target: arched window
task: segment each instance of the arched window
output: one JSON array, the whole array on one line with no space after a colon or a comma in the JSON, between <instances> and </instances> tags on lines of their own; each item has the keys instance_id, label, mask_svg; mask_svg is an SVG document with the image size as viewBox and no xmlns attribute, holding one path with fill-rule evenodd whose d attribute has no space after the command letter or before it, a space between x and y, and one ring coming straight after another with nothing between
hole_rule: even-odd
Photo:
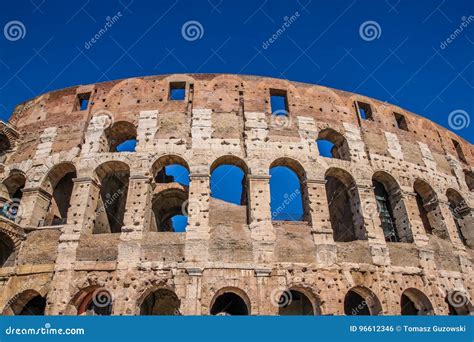
<instances>
[{"instance_id":1,"label":"arched window","mask_svg":"<svg viewBox=\"0 0 474 342\"><path fill-rule=\"evenodd\" d=\"M44 184L44 187L47 192L51 194L51 199L48 208L44 223L45 226L53 225L61 225L66 223L67 219L67 213L70 206L70 202L73 189L73 179L77 177L74 165L70 163L62 163L57 165L49 172Z\"/></svg>"},{"instance_id":2,"label":"arched window","mask_svg":"<svg viewBox=\"0 0 474 342\"><path fill-rule=\"evenodd\" d=\"M325 177L326 183L326 192L329 209L330 218L335 242L345 242L357 240L367 240L366 233L364 226L364 221L360 211L360 200L356 183L350 174L342 169L330 168L326 173Z\"/></svg>"},{"instance_id":3,"label":"arched window","mask_svg":"<svg viewBox=\"0 0 474 342\"><path fill-rule=\"evenodd\" d=\"M308 296L304 293L297 290L292 289L286 290L281 294L278 304L279 310L279 315L312 315L319 314L319 308L315 309L312 302Z\"/></svg>"},{"instance_id":4,"label":"arched window","mask_svg":"<svg viewBox=\"0 0 474 342\"><path fill-rule=\"evenodd\" d=\"M211 194L210 215L211 224L215 225L221 223L225 223L229 221L229 215L231 215L233 223L242 223L244 224L248 222L248 206L247 208L248 197L247 174L248 170L246 164L239 158L232 156L225 156L217 159L211 166L210 170L211 174L210 181Z\"/></svg>"},{"instance_id":5,"label":"arched window","mask_svg":"<svg viewBox=\"0 0 474 342\"><path fill-rule=\"evenodd\" d=\"M180 310L180 301L177 296L173 291L166 289L159 289L147 295L143 301L140 306L140 315L181 315Z\"/></svg>"},{"instance_id":6,"label":"arched window","mask_svg":"<svg viewBox=\"0 0 474 342\"><path fill-rule=\"evenodd\" d=\"M318 135L317 142L319 152L321 156L325 157L345 160L350 161L351 159L349 147L347 141L343 135L331 128L327 128L320 131Z\"/></svg>"},{"instance_id":7,"label":"arched window","mask_svg":"<svg viewBox=\"0 0 474 342\"><path fill-rule=\"evenodd\" d=\"M77 315L96 316L106 316L112 314L112 296L110 292L104 288L98 287L93 287L85 290L81 291L75 300L77 308Z\"/></svg>"},{"instance_id":8,"label":"arched window","mask_svg":"<svg viewBox=\"0 0 474 342\"><path fill-rule=\"evenodd\" d=\"M272 221L308 221L309 205L307 190L305 183L306 181L306 175L302 166L296 161L284 158L282 158L273 162L270 167L270 195L271 199L270 204Z\"/></svg>"},{"instance_id":9,"label":"arched window","mask_svg":"<svg viewBox=\"0 0 474 342\"><path fill-rule=\"evenodd\" d=\"M44 315L46 306L46 298L42 296L37 292L33 290L26 290L21 293L16 295L8 301L8 304L4 310L2 314L5 315Z\"/></svg>"},{"instance_id":10,"label":"arched window","mask_svg":"<svg viewBox=\"0 0 474 342\"><path fill-rule=\"evenodd\" d=\"M431 186L423 180L417 179L414 184L414 190L420 218L426 233L430 235L433 234L443 239L447 239L448 237L446 230L441 219L442 216L439 207L437 195Z\"/></svg>"},{"instance_id":11,"label":"arched window","mask_svg":"<svg viewBox=\"0 0 474 342\"><path fill-rule=\"evenodd\" d=\"M5 179L2 185L0 195L0 202L2 205L2 210L1 212L2 216L6 217L14 221L18 213L19 208L23 194L22 191L26 183L26 179L23 173L18 171L13 171L9 177Z\"/></svg>"},{"instance_id":12,"label":"arched window","mask_svg":"<svg viewBox=\"0 0 474 342\"><path fill-rule=\"evenodd\" d=\"M114 123L109 127L105 131L105 136L107 140L108 148L109 152L134 152L136 146L137 140L137 131L135 125L129 122L123 121L119 121Z\"/></svg>"},{"instance_id":13,"label":"arched window","mask_svg":"<svg viewBox=\"0 0 474 342\"><path fill-rule=\"evenodd\" d=\"M5 162L5 154L9 152L11 148L11 144L9 139L8 138L5 134L0 134L0 161L1 163Z\"/></svg>"},{"instance_id":14,"label":"arched window","mask_svg":"<svg viewBox=\"0 0 474 342\"><path fill-rule=\"evenodd\" d=\"M467 186L470 191L474 191L474 174L472 171L464 170L465 180Z\"/></svg>"},{"instance_id":15,"label":"arched window","mask_svg":"<svg viewBox=\"0 0 474 342\"><path fill-rule=\"evenodd\" d=\"M385 172L379 171L373 175L372 180L374 188L374 192L377 203L377 207L382 227L386 241L391 242L413 242L413 237L410 228L407 213L401 194L401 190L394 178Z\"/></svg>"},{"instance_id":16,"label":"arched window","mask_svg":"<svg viewBox=\"0 0 474 342\"><path fill-rule=\"evenodd\" d=\"M211 315L249 315L250 313L249 305L246 303L249 303L248 298L242 294L238 291L228 290L224 290L217 293L212 302L211 309L210 311Z\"/></svg>"},{"instance_id":17,"label":"arched window","mask_svg":"<svg viewBox=\"0 0 474 342\"><path fill-rule=\"evenodd\" d=\"M123 162L115 161L109 161L99 166L95 172L100 184L100 195L97 203L95 216L93 233L120 233L123 222L126 205L130 173L129 166Z\"/></svg>"},{"instance_id":18,"label":"arched window","mask_svg":"<svg viewBox=\"0 0 474 342\"><path fill-rule=\"evenodd\" d=\"M417 289L412 288L405 290L402 294L400 302L401 310L402 315L434 315L433 307L427 296L422 292Z\"/></svg>"},{"instance_id":19,"label":"arched window","mask_svg":"<svg viewBox=\"0 0 474 342\"><path fill-rule=\"evenodd\" d=\"M466 292L457 290L449 292L445 300L448 306L449 315L474 315L474 306L472 305Z\"/></svg>"},{"instance_id":20,"label":"arched window","mask_svg":"<svg viewBox=\"0 0 474 342\"><path fill-rule=\"evenodd\" d=\"M382 312L382 310L380 302L376 295L370 290L365 287L361 286L356 286L349 290L346 295L344 299L344 311L346 315L380 315Z\"/></svg>"},{"instance_id":21,"label":"arched window","mask_svg":"<svg viewBox=\"0 0 474 342\"><path fill-rule=\"evenodd\" d=\"M4 267L11 266L14 264L15 256L15 246L13 242L9 236L5 234L0 232L0 267Z\"/></svg>"},{"instance_id":22,"label":"arched window","mask_svg":"<svg viewBox=\"0 0 474 342\"><path fill-rule=\"evenodd\" d=\"M185 232L188 222L187 206L189 195L189 168L186 161L180 157L170 155L159 158L153 165L154 179L154 189L152 201L152 211L153 215L151 231L166 232Z\"/></svg>"},{"instance_id":23,"label":"arched window","mask_svg":"<svg viewBox=\"0 0 474 342\"><path fill-rule=\"evenodd\" d=\"M471 213L471 209L468 207L466 202L460 194L456 190L452 189L448 189L446 193L448 200L450 209L460 238L464 245L470 245L474 241L468 241L468 237L471 237L474 233L473 231L474 219Z\"/></svg>"}]
</instances>

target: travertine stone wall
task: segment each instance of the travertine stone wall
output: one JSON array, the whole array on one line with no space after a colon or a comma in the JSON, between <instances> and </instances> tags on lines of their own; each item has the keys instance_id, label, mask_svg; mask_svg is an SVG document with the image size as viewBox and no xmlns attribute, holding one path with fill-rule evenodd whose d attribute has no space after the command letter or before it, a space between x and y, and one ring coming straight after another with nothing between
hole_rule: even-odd
<instances>
[{"instance_id":1,"label":"travertine stone wall","mask_svg":"<svg viewBox=\"0 0 474 342\"><path fill-rule=\"evenodd\" d=\"M15 313L18 298L24 301L35 293L47 298L46 314L77 314L84 294L103 287L113 296L113 315L136 315L147 294L159 289L172 290L180 301L179 313L192 315L209 314L217 296L228 291L243 298L251 314L279 314L278 297L287 289L297 290L306 295L319 314L344 314L344 297L352 288L373 303L373 313L400 314L401 294L408 289L418 289L430 300L435 314L448 314L447 296L454 291L462 292L469 302L473 299L474 193L467 186L465 175L473 172L474 147L449 130L404 109L363 96L319 86L263 77L231 75L176 74L128 79L68 88L44 94L17 106L8 123L19 133L10 136L12 147L0 168L2 202L9 202L8 182L12 175L20 174L26 179L17 218L0 218L0 238L14 242L14 260L0 268L0 308L5 315ZM185 233L159 232L154 221L152 202L157 190L156 172L162 167L176 162L190 170L188 194L183 209L190 219ZM305 213L300 222L275 222L270 209L269 169L273 166L289 166L300 178ZM129 176L121 233L93 234L98 208L105 205L100 193L104 177L109 172L121 172L128 168ZM340 208L342 215L353 215L358 240L348 242L334 241L326 188L327 170L343 172L354 179L348 195L354 199L352 208ZM246 172L247 205L235 206L211 198L210 179L213 169L222 164L234 164ZM400 234L405 242L387 242L384 238L371 179L377 171L392 177L396 186L391 193L395 219L403 224L404 229ZM46 227L42 224L50 207L54 188L66 170L76 171L66 223ZM125 123L136 130L136 152L110 152L110 132L116 123ZM421 180L432 188L436 199L425 204L436 233L427 235L420 217L414 185ZM321 157L316 142L320 133L328 129L343 140L339 159ZM271 115L270 89L286 91L289 115L278 119ZM464 200L463 244L450 209L449 188ZM183 101L169 100L170 82L186 82L186 95ZM358 114L356 101L371 105L373 120L362 120ZM397 128L393 112L405 115L409 131ZM78 95L90 94L87 110L79 110ZM459 142L466 160L459 158L452 141Z\"/></svg>"}]
</instances>

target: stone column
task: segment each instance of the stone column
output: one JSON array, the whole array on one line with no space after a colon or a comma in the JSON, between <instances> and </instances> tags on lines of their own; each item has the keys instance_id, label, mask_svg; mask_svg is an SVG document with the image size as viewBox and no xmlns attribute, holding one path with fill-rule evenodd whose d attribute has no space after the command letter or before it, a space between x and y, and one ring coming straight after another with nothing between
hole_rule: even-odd
<instances>
[{"instance_id":1,"label":"stone column","mask_svg":"<svg viewBox=\"0 0 474 342\"><path fill-rule=\"evenodd\" d=\"M249 195L248 203L250 216L250 222L249 226L253 243L253 247L254 261L258 263L266 263L274 260L274 247L276 238L271 219L270 196L269 175L248 175Z\"/></svg>"},{"instance_id":2,"label":"stone column","mask_svg":"<svg viewBox=\"0 0 474 342\"><path fill-rule=\"evenodd\" d=\"M124 227L122 228L122 232L134 232L139 233L144 231L148 231L150 226L151 212L152 189L151 184L151 178L142 174L130 175L127 197L126 203L127 203L124 215Z\"/></svg>"},{"instance_id":3,"label":"stone column","mask_svg":"<svg viewBox=\"0 0 474 342\"><path fill-rule=\"evenodd\" d=\"M186 297L181 299L181 314L186 315L201 315L202 313L201 295L202 281L202 268L187 268L186 270L187 276L188 274L186 289Z\"/></svg>"},{"instance_id":4,"label":"stone column","mask_svg":"<svg viewBox=\"0 0 474 342\"><path fill-rule=\"evenodd\" d=\"M20 209L16 221L20 225L26 227L37 227L41 225L47 214L51 200L52 196L46 191L39 187L33 188L27 188L23 189L23 195L21 200Z\"/></svg>"},{"instance_id":5,"label":"stone column","mask_svg":"<svg viewBox=\"0 0 474 342\"><path fill-rule=\"evenodd\" d=\"M360 212L363 219L363 223L366 232L373 263L379 265L390 265L390 259L386 242L379 215L378 206L376 200L373 186L370 184L361 184L357 186L359 192L360 204ZM356 224L356 228L360 225Z\"/></svg>"},{"instance_id":6,"label":"stone column","mask_svg":"<svg viewBox=\"0 0 474 342\"><path fill-rule=\"evenodd\" d=\"M209 257L208 253L210 236L209 217L210 189L210 177L208 173L191 173L189 176L190 180L189 189L189 197L186 207L188 215L188 224L186 234L186 239L185 256L187 261L207 261Z\"/></svg>"},{"instance_id":7,"label":"stone column","mask_svg":"<svg viewBox=\"0 0 474 342\"><path fill-rule=\"evenodd\" d=\"M410 223L412 233L414 242L418 247L423 247L427 245L429 240L424 228L420 215L417 203L416 196L416 192L402 191L401 196L405 204L406 209L407 213L407 218Z\"/></svg>"},{"instance_id":8,"label":"stone column","mask_svg":"<svg viewBox=\"0 0 474 342\"><path fill-rule=\"evenodd\" d=\"M448 235L450 240L457 249L463 249L465 248L461 239L452 213L448 202L444 201L438 200L438 204L441 215L440 219L446 228L447 235Z\"/></svg>"},{"instance_id":9,"label":"stone column","mask_svg":"<svg viewBox=\"0 0 474 342\"><path fill-rule=\"evenodd\" d=\"M308 194L309 206L309 213L311 225L311 231L316 249L316 261L323 266L327 266L336 262L337 256L337 251L333 236L332 223L331 225L330 215L325 186L327 180L321 179L307 179L306 182Z\"/></svg>"},{"instance_id":10,"label":"stone column","mask_svg":"<svg viewBox=\"0 0 474 342\"><path fill-rule=\"evenodd\" d=\"M86 156L92 153L105 152L108 150L108 145L107 140L104 135L104 130L112 124L112 119L107 115L101 115L93 117L90 121L85 134L85 141L82 147L82 155Z\"/></svg>"}]
</instances>

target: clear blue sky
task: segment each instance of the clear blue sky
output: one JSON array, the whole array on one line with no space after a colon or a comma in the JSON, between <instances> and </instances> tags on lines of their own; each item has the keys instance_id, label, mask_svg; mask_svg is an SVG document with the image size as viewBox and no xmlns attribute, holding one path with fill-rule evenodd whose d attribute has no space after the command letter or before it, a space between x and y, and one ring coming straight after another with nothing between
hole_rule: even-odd
<instances>
[{"instance_id":1,"label":"clear blue sky","mask_svg":"<svg viewBox=\"0 0 474 342\"><path fill-rule=\"evenodd\" d=\"M2 29L12 21L21 21L21 36L0 34L0 117L6 120L16 104L46 91L78 84L84 84L143 75L171 73L229 73L262 75L318 84L363 94L399 105L447 127L449 113L456 110L465 111L470 119L474 112L474 18L469 19L474 13L474 1L408 0L259 1L187 0L155 1L122 0L103 1L16 0L3 3L0 19ZM202 28L197 38L182 35L183 24L195 20ZM107 18L116 15L115 23L94 43L89 42L107 22ZM473 143L474 122L455 132ZM367 22L375 22L376 35L361 34L360 27ZM286 21L292 22L273 43L267 42ZM455 35L452 42L442 45L451 35ZM455 33L464 21L462 31Z\"/></svg>"}]
</instances>

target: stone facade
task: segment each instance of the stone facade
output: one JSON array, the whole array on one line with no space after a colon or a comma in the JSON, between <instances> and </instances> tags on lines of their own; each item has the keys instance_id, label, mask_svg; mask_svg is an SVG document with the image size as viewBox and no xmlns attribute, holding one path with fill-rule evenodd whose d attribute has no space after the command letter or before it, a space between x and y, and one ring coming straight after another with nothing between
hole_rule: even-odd
<instances>
[{"instance_id":1,"label":"stone facade","mask_svg":"<svg viewBox=\"0 0 474 342\"><path fill-rule=\"evenodd\" d=\"M472 312L474 240L473 146L441 126L401 108L359 95L319 86L269 78L237 75L178 74L129 79L69 88L47 93L17 106L8 123L2 123L1 200L5 204L0 229L3 265L0 269L0 309L6 314L42 313L53 315L96 313L120 315L155 314L207 315L212 314L247 314L256 315L295 314L464 314ZM284 165L299 175L304 214L300 221L274 221L270 208L269 168ZM245 200L240 207L211 198L210 175L217 166L231 164L245 172ZM396 226L397 241L390 240L384 231L373 181L383 184ZM189 186L163 180L163 168L174 163L189 169ZM168 217L182 210L188 215L188 225L184 234L160 229ZM286 97L287 113L281 117L272 116L270 97L273 91ZM317 139L329 140L334 144L333 159L319 155ZM136 152L116 152L117 143L129 139L137 139ZM184 100L173 100L169 98L170 87L185 88Z\"/></svg>"}]
</instances>

